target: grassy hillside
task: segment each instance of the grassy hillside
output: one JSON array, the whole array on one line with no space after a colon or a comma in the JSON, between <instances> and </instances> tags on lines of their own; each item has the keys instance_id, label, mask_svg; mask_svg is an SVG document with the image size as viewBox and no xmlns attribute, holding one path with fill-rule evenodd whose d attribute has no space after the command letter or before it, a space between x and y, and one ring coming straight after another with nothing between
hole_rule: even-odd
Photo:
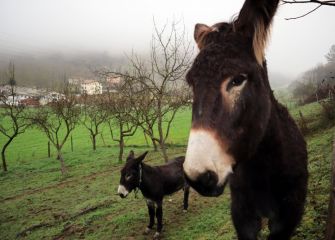
<instances>
[{"instance_id":1,"label":"grassy hillside","mask_svg":"<svg viewBox=\"0 0 335 240\"><path fill-rule=\"evenodd\" d=\"M36 130L30 130L18 138L10 148L8 154L9 173L0 173L0 239L76 239L80 238L91 239L151 239L152 235L148 236L141 235L148 222L148 217L145 202L140 193L136 199L133 193L127 199L121 199L116 194L119 178L119 172L122 166L117 163L117 149L111 141L107 129L103 131L107 145L112 146L104 146L100 137L98 143L98 148L96 152L92 151L88 134L83 127L78 127L73 134L75 149L71 152L69 143L65 147L64 159L69 169L69 175L65 177L60 177L59 164L54 158L47 158L47 141L43 134ZM331 155L331 145L335 128L324 124L320 119L320 107L316 104L310 104L301 108L289 107L293 116L299 117L299 109L308 121L308 125L311 130L306 138L308 145L310 178L306 213L294 239L314 240L323 238L327 213L330 177ZM217 198L204 198L192 190L190 196L190 207L187 213L182 213L182 191L166 198L163 206L164 210L164 221L165 225L163 235L165 239L218 239L227 240L236 239L230 216L230 203L229 191L227 188L225 194ZM178 114L171 133L170 142L174 144L167 150L171 157L184 154L190 125L190 110ZM151 148L146 145L142 134L138 132L135 136L127 141L127 152L132 149L139 153ZM163 160L160 153L150 152L146 160L148 164L160 164Z\"/></svg>"}]
</instances>

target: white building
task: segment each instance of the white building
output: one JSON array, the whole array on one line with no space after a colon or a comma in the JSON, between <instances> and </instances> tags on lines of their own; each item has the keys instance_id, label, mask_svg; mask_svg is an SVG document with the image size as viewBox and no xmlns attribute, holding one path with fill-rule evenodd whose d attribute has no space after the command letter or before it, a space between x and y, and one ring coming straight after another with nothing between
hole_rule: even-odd
<instances>
[{"instance_id":1,"label":"white building","mask_svg":"<svg viewBox=\"0 0 335 240\"><path fill-rule=\"evenodd\" d=\"M82 83L80 82L84 81L79 77L72 77L74 78L69 78L68 81L69 84L72 85L78 85Z\"/></svg>"},{"instance_id":2,"label":"white building","mask_svg":"<svg viewBox=\"0 0 335 240\"><path fill-rule=\"evenodd\" d=\"M25 95L16 95L13 97L12 95L8 95L6 100L5 104L10 105L18 106L22 100L28 99L29 97Z\"/></svg>"},{"instance_id":3,"label":"white building","mask_svg":"<svg viewBox=\"0 0 335 240\"><path fill-rule=\"evenodd\" d=\"M102 94L102 84L97 81L93 80L85 80L81 83L80 88L81 94L86 94L91 95L98 94Z\"/></svg>"},{"instance_id":4,"label":"white building","mask_svg":"<svg viewBox=\"0 0 335 240\"><path fill-rule=\"evenodd\" d=\"M42 96L39 100L40 105L45 105L51 102L54 102L65 98L65 95L57 92L48 92L46 95Z\"/></svg>"}]
</instances>

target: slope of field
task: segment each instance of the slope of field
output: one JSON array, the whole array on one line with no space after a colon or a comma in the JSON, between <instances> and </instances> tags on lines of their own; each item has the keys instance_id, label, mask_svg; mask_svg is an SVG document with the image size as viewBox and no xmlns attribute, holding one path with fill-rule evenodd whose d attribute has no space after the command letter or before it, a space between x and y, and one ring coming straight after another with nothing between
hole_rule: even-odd
<instances>
[{"instance_id":1,"label":"slope of field","mask_svg":"<svg viewBox=\"0 0 335 240\"><path fill-rule=\"evenodd\" d=\"M119 173L122 166L116 162L118 150L110 140L107 129L103 131L107 147L99 137L97 152L92 151L88 134L83 127L78 127L73 134L75 152L71 152L69 142L66 146L64 157L70 173L65 177L61 177L58 161L53 158L47 158L47 141L42 133L37 130L29 130L15 141L9 150L8 158L9 172L0 174L0 239L115 239L151 239L153 235L145 236L142 233L149 220L144 200L139 192L137 199L133 193L123 200L116 194L119 178ZM322 239L326 221L330 179L331 153L331 145L335 128L327 125L320 121L320 107L316 104L311 104L300 108L292 107L291 112L297 119L299 109L308 121L310 132L306 139L308 143L310 177L306 213L293 240L309 240ZM164 212L164 227L163 238L168 239L214 239L231 240L236 238L230 217L229 190L227 188L225 194L217 198L204 198L192 190L190 196L190 207L187 213L182 213L182 191L166 198L163 206ZM190 110L179 113L174 123L169 142L174 144L168 149L169 156L173 157L184 154L190 125ZM138 132L135 136L127 141L126 153L132 148L138 154L151 148L146 144L142 134ZM147 164L160 164L163 160L160 153L150 151L146 160ZM264 239L266 232L265 228L260 239Z\"/></svg>"}]
</instances>

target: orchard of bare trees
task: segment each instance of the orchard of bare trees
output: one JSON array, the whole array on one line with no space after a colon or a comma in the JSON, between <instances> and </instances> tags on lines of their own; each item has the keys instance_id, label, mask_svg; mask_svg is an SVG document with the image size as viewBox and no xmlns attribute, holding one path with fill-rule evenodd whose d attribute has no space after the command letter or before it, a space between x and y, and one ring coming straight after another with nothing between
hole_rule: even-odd
<instances>
[{"instance_id":1,"label":"orchard of bare trees","mask_svg":"<svg viewBox=\"0 0 335 240\"><path fill-rule=\"evenodd\" d=\"M17 100L15 72L15 64L11 63L2 80L3 85L9 86L8 91L0 92L0 112L1 116L0 123L0 134L6 137L1 153L3 170L7 172L6 155L6 150L19 134L23 134L27 128L34 128L42 132L48 141L49 148L53 147L56 157L60 164L61 174L67 174L67 166L63 151L64 147L69 141L74 131L79 125L86 130L92 144L93 151L97 150L97 136L103 138L102 131L109 132L108 144L119 148L118 161L122 162L124 155L124 149L127 139L132 137L137 132L143 135L147 143L156 151L161 151L166 162L169 158L167 152L169 133L177 112L188 106L191 98L189 89L185 84L184 78L193 56L193 49L185 38L185 32L181 30L181 35L177 30L178 24L174 22L170 25L165 25L161 30L155 25L149 53L147 57L132 53L128 60L128 66L120 70L111 68L98 69L94 72L102 81L109 77L118 77L122 79L102 94L94 95L83 94L79 95L68 85L64 83L57 91L60 97L44 106L29 108Z\"/></svg>"}]
</instances>

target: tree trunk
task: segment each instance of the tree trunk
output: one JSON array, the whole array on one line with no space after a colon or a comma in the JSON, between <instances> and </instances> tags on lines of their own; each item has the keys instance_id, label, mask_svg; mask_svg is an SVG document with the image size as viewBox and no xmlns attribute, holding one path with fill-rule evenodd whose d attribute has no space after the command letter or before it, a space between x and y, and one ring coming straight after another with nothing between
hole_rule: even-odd
<instances>
[{"instance_id":1,"label":"tree trunk","mask_svg":"<svg viewBox=\"0 0 335 240\"><path fill-rule=\"evenodd\" d=\"M164 160L166 162L168 161L168 157L167 155L166 148L164 140L163 126L162 121L162 117L161 113L159 113L158 120L158 125L159 141L160 139L159 143L161 150L163 154ZM159 104L160 106L160 103Z\"/></svg>"},{"instance_id":2,"label":"tree trunk","mask_svg":"<svg viewBox=\"0 0 335 240\"><path fill-rule=\"evenodd\" d=\"M148 135L145 131L144 134L144 135L147 145L149 146L147 138L147 136L149 136L152 143L153 148L154 146L154 151L156 152L158 151L158 147L156 141L154 139L154 135L153 137L152 131L148 131L149 133Z\"/></svg>"},{"instance_id":3,"label":"tree trunk","mask_svg":"<svg viewBox=\"0 0 335 240\"><path fill-rule=\"evenodd\" d=\"M3 147L1 154L2 158L3 170L5 173L7 171L7 167L5 155L5 149L7 148Z\"/></svg>"},{"instance_id":4,"label":"tree trunk","mask_svg":"<svg viewBox=\"0 0 335 240\"><path fill-rule=\"evenodd\" d=\"M48 158L52 157L51 156L50 142L49 140L48 142Z\"/></svg>"},{"instance_id":5,"label":"tree trunk","mask_svg":"<svg viewBox=\"0 0 335 240\"><path fill-rule=\"evenodd\" d=\"M92 137L93 150L96 151L96 135L93 134Z\"/></svg>"},{"instance_id":6,"label":"tree trunk","mask_svg":"<svg viewBox=\"0 0 335 240\"><path fill-rule=\"evenodd\" d=\"M15 136L11 138L9 138L9 139L3 147L2 150L1 154L3 167L3 171L6 172L8 171L7 166L5 152L7 148L10 144L14 138Z\"/></svg>"},{"instance_id":7,"label":"tree trunk","mask_svg":"<svg viewBox=\"0 0 335 240\"><path fill-rule=\"evenodd\" d=\"M119 163L123 162L122 161L124 149L124 140L122 134L123 133L120 133L120 137L119 148Z\"/></svg>"},{"instance_id":8,"label":"tree trunk","mask_svg":"<svg viewBox=\"0 0 335 240\"><path fill-rule=\"evenodd\" d=\"M156 142L152 137L151 139L154 149L154 151L157 152L158 151L158 147Z\"/></svg>"},{"instance_id":9,"label":"tree trunk","mask_svg":"<svg viewBox=\"0 0 335 240\"><path fill-rule=\"evenodd\" d=\"M164 159L165 163L166 162L169 160L168 157L167 153L166 148L165 142L161 141L163 142L160 142L160 146Z\"/></svg>"},{"instance_id":10,"label":"tree trunk","mask_svg":"<svg viewBox=\"0 0 335 240\"><path fill-rule=\"evenodd\" d=\"M60 162L61 166L61 171L62 175L65 175L67 171L64 161L61 151L61 149L57 149L57 158Z\"/></svg>"},{"instance_id":11,"label":"tree trunk","mask_svg":"<svg viewBox=\"0 0 335 240\"><path fill-rule=\"evenodd\" d=\"M145 140L147 146L149 146L148 139L147 140L147 135L144 130L143 133Z\"/></svg>"}]
</instances>

